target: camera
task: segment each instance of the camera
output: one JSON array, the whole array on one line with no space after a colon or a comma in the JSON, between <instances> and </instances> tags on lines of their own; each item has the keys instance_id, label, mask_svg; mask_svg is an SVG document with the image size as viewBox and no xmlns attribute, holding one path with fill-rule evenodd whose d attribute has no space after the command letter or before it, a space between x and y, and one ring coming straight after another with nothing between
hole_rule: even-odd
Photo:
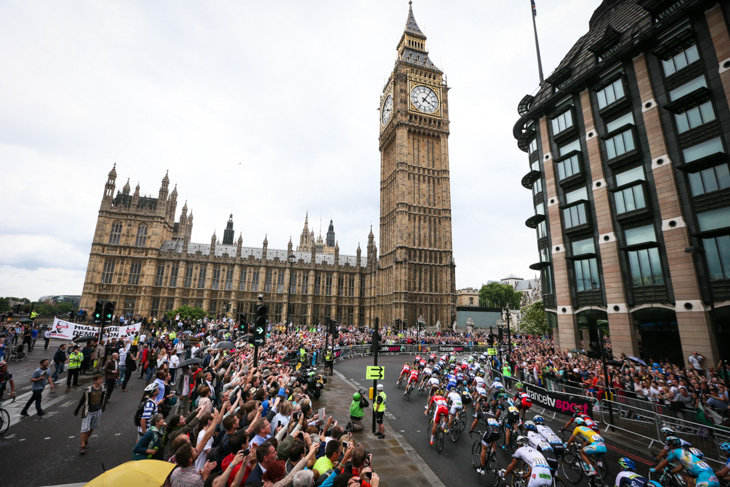
<instances>
[{"instance_id":1,"label":"camera","mask_svg":"<svg viewBox=\"0 0 730 487\"><path fill-rule=\"evenodd\" d=\"M244 457L249 455L250 453L250 448L246 448L243 452Z\"/></svg>"}]
</instances>

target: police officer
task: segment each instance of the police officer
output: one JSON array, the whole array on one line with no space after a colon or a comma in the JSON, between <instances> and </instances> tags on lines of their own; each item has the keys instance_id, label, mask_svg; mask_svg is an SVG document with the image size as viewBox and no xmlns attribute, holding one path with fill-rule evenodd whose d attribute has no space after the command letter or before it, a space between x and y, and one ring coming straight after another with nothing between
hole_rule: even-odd
<instances>
[{"instance_id":1,"label":"police officer","mask_svg":"<svg viewBox=\"0 0 730 487\"><path fill-rule=\"evenodd\" d=\"M383 384L377 384L377 394L373 403L374 412L376 419L378 425L379 431L376 435L379 439L384 439L384 426L383 419L386 408L386 401L387 397L383 390Z\"/></svg>"},{"instance_id":2,"label":"police officer","mask_svg":"<svg viewBox=\"0 0 730 487\"><path fill-rule=\"evenodd\" d=\"M67 388L73 387L77 387L79 385L78 382L79 374L84 357L80 351L78 345L74 345L73 350L69 356L68 361L68 365Z\"/></svg>"},{"instance_id":3,"label":"police officer","mask_svg":"<svg viewBox=\"0 0 730 487\"><path fill-rule=\"evenodd\" d=\"M300 363L303 367L306 363L307 359L307 352L303 345L303 343L300 347L299 351L300 357Z\"/></svg>"},{"instance_id":4,"label":"police officer","mask_svg":"<svg viewBox=\"0 0 730 487\"><path fill-rule=\"evenodd\" d=\"M332 347L328 346L325 356L325 374L329 368L330 375L331 377L333 374L333 354Z\"/></svg>"}]
</instances>

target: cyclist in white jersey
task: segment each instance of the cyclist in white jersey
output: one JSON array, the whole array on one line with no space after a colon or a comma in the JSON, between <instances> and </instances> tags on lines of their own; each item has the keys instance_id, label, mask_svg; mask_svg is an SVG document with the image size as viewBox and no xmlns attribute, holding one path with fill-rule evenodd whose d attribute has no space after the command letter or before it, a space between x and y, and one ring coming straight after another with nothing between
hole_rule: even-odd
<instances>
[{"instance_id":1,"label":"cyclist in white jersey","mask_svg":"<svg viewBox=\"0 0 730 487\"><path fill-rule=\"evenodd\" d=\"M432 369L431 365L427 365L423 370L421 381L419 385L419 389L423 387L426 382L430 377L432 373L433 369Z\"/></svg>"},{"instance_id":2,"label":"cyclist in white jersey","mask_svg":"<svg viewBox=\"0 0 730 487\"><path fill-rule=\"evenodd\" d=\"M533 422L535 423L537 431L540 435L548 441L557 455L561 457L564 453L564 442L550 427L544 424L544 418L538 415L533 418Z\"/></svg>"},{"instance_id":3,"label":"cyclist in white jersey","mask_svg":"<svg viewBox=\"0 0 730 487\"><path fill-rule=\"evenodd\" d=\"M447 396L447 400L450 407L449 412L449 419L447 428L450 432L454 417L463 407L461 395L455 390L452 390Z\"/></svg>"},{"instance_id":4,"label":"cyclist in white jersey","mask_svg":"<svg viewBox=\"0 0 730 487\"><path fill-rule=\"evenodd\" d=\"M552 485L552 477L550 468L544 456L535 449L529 446L529 439L524 436L519 436L516 440L517 444L521 446L513 453L512 461L506 470L500 470L499 475L504 478L515 470L519 461L525 462L526 470L523 479L527 480L527 487L540 487Z\"/></svg>"}]
</instances>

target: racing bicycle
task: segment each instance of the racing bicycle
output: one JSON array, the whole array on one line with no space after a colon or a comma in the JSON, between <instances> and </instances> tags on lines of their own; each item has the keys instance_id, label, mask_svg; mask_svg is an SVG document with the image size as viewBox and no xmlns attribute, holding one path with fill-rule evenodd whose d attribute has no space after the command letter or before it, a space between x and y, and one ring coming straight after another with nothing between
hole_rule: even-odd
<instances>
[{"instance_id":1,"label":"racing bicycle","mask_svg":"<svg viewBox=\"0 0 730 487\"><path fill-rule=\"evenodd\" d=\"M498 471L500 467L496 454L490 446L487 450L485 461L485 475L488 486L495 487L500 484L500 479L498 475ZM469 433L470 436L476 435L476 439L473 443L471 451L472 453L472 464L475 469L481 467L481 451L482 447L481 440L483 436L483 431L474 430Z\"/></svg>"},{"instance_id":2,"label":"racing bicycle","mask_svg":"<svg viewBox=\"0 0 730 487\"><path fill-rule=\"evenodd\" d=\"M570 447L566 450L561 462L560 466L562 473L566 480L572 484L578 484L582 479L583 475L587 475L589 482L589 486L603 485L608 476L608 472L605 461L598 461L596 467L597 475L589 476L590 467L583 461L580 455L577 443L572 443Z\"/></svg>"},{"instance_id":3,"label":"racing bicycle","mask_svg":"<svg viewBox=\"0 0 730 487\"><path fill-rule=\"evenodd\" d=\"M0 435L4 435L7 431L10 425L10 419L8 411L0 406ZM13 396L11 402L15 402L15 396ZM0 405L2 402L0 399Z\"/></svg>"}]
</instances>

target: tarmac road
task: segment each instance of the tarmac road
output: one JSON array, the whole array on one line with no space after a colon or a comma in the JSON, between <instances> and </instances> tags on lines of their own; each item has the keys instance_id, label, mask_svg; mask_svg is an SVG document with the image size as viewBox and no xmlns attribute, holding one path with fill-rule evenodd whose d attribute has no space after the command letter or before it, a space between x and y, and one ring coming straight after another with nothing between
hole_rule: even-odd
<instances>
[{"instance_id":1,"label":"tarmac road","mask_svg":"<svg viewBox=\"0 0 730 487\"><path fill-rule=\"evenodd\" d=\"M385 366L384 392L387 396L386 416L392 428L396 428L443 482L448 486L471 485L482 477L477 474L471 463L471 448L476 436L472 439L467 433L470 424L455 444L447 437L442 453L438 453L435 446L429 446L428 419L424 414L427 396L418 396L417 391L412 393L409 402L403 397L404 387L396 388L396 382L404 363L413 361L413 355L387 356L379 356L378 365ZM650 464L649 455L622 446L608 443L609 450L606 459L611 474L607 480L612 483L618 471L617 460L621 457L630 455L637 465L638 473L646 475ZM371 356L347 360L336 364L335 368L349 380L365 390L373 385L373 380L365 380L366 366L374 364ZM498 458L501 468L505 468L511 460L511 454L498 450ZM557 420L550 420L546 417L547 422L557 433L567 418L559 415ZM470 405L467 414L470 418L473 411ZM528 414L528 419L540 412L535 410L534 414ZM587 485L585 477L580 485ZM389 433L386 426L386 438Z\"/></svg>"}]
</instances>

